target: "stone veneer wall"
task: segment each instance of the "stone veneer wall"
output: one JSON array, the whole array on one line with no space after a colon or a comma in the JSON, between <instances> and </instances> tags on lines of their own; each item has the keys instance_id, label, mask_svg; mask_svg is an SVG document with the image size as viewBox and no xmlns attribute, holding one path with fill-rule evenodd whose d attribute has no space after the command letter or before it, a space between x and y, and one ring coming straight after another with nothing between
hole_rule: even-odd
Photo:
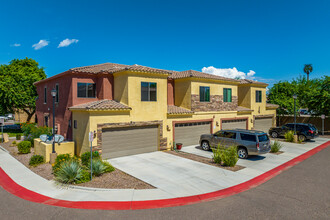
<instances>
[{"instance_id":1,"label":"stone veneer wall","mask_svg":"<svg viewBox=\"0 0 330 220\"><path fill-rule=\"evenodd\" d=\"M232 96L232 102L223 102L223 95L211 95L210 98L210 102L200 102L200 96L192 93L191 98L191 110L195 112L206 111L237 111L238 103L238 97L236 96Z\"/></svg>"},{"instance_id":2,"label":"stone veneer wall","mask_svg":"<svg viewBox=\"0 0 330 220\"><path fill-rule=\"evenodd\" d=\"M150 121L134 122L116 123L112 123L98 124L97 127L97 146L93 146L93 150L95 150L99 152L101 155L102 151L102 130L105 128L114 128L133 127L137 127L154 125L158 125L159 133L159 145L158 149L161 150L167 150L167 138L165 137L163 137L163 121L159 120L161 121Z\"/></svg>"}]
</instances>

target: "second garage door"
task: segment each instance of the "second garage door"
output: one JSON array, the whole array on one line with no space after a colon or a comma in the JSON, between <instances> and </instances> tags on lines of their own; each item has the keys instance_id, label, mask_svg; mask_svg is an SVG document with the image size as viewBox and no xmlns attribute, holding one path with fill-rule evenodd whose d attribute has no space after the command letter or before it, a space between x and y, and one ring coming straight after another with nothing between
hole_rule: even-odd
<instances>
[{"instance_id":1,"label":"second garage door","mask_svg":"<svg viewBox=\"0 0 330 220\"><path fill-rule=\"evenodd\" d=\"M102 158L105 159L113 158L143 153L152 152L158 150L158 126L151 126L149 127L137 127L109 129L104 129L102 133Z\"/></svg>"},{"instance_id":2,"label":"second garage door","mask_svg":"<svg viewBox=\"0 0 330 220\"><path fill-rule=\"evenodd\" d=\"M222 128L223 130L228 129L237 129L235 128L243 129L247 129L247 119L239 119L227 120L223 119L222 122Z\"/></svg>"},{"instance_id":3,"label":"second garage door","mask_svg":"<svg viewBox=\"0 0 330 220\"><path fill-rule=\"evenodd\" d=\"M264 132L268 133L269 130L272 126L272 118L255 118L255 121L254 130L264 131Z\"/></svg>"},{"instance_id":4,"label":"second garage door","mask_svg":"<svg viewBox=\"0 0 330 220\"><path fill-rule=\"evenodd\" d=\"M210 134L211 132L211 122L196 122L194 123L185 123L175 124L175 142L178 143L182 143L184 148L186 146L197 145L199 144L200 136L203 134Z\"/></svg>"}]
</instances>

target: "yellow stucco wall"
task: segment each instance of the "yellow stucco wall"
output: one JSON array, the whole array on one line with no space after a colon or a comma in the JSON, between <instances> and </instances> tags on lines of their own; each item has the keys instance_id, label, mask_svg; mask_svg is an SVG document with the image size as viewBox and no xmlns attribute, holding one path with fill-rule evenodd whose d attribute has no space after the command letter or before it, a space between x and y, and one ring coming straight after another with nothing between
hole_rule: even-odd
<instances>
[{"instance_id":1,"label":"yellow stucco wall","mask_svg":"<svg viewBox=\"0 0 330 220\"><path fill-rule=\"evenodd\" d=\"M74 154L79 155L87 150L89 146L89 142L88 135L90 130L91 132L90 125L90 113L87 111L73 111L73 121L77 120L77 128L72 127L73 131L73 139L75 143L75 146L76 150Z\"/></svg>"},{"instance_id":2,"label":"yellow stucco wall","mask_svg":"<svg viewBox=\"0 0 330 220\"><path fill-rule=\"evenodd\" d=\"M119 74L114 74L114 100L116 100L122 103L127 105L128 103L128 75L126 74L121 73Z\"/></svg>"},{"instance_id":3,"label":"yellow stucco wall","mask_svg":"<svg viewBox=\"0 0 330 220\"><path fill-rule=\"evenodd\" d=\"M175 105L189 109L191 109L191 81L188 79L178 79L180 80L176 80L174 85L175 89Z\"/></svg>"},{"instance_id":4,"label":"yellow stucco wall","mask_svg":"<svg viewBox=\"0 0 330 220\"><path fill-rule=\"evenodd\" d=\"M52 151L52 144L43 142L38 138L36 139L34 139L34 154L43 156L45 160L45 162L49 162L50 160L50 154ZM67 154L67 153L73 156L74 155L75 147L74 142L65 142L58 144L57 142L55 145L55 150L57 154L58 155L63 154Z\"/></svg>"},{"instance_id":5,"label":"yellow stucco wall","mask_svg":"<svg viewBox=\"0 0 330 220\"><path fill-rule=\"evenodd\" d=\"M251 88L252 87L243 85L238 87L238 105L241 106L248 108L251 108Z\"/></svg>"}]
</instances>

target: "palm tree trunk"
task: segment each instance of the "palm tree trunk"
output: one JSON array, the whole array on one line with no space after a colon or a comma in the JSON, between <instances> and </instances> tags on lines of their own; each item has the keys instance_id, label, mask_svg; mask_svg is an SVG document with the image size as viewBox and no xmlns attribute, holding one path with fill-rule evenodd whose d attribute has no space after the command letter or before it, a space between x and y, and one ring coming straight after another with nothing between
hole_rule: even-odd
<instances>
[{"instance_id":1,"label":"palm tree trunk","mask_svg":"<svg viewBox=\"0 0 330 220\"><path fill-rule=\"evenodd\" d=\"M309 81L309 73L307 73L307 81Z\"/></svg>"}]
</instances>

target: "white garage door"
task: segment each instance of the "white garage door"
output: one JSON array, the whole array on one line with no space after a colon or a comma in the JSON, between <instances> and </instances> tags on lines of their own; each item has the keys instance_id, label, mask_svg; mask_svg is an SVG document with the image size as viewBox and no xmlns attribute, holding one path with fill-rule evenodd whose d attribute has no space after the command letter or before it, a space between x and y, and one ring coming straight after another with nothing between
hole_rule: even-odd
<instances>
[{"instance_id":1,"label":"white garage door","mask_svg":"<svg viewBox=\"0 0 330 220\"><path fill-rule=\"evenodd\" d=\"M175 124L175 143L182 143L184 148L186 146L197 145L199 144L200 136L203 134L210 134L211 132L211 122L198 122L194 123L185 123Z\"/></svg>"},{"instance_id":2,"label":"white garage door","mask_svg":"<svg viewBox=\"0 0 330 220\"><path fill-rule=\"evenodd\" d=\"M264 132L268 133L269 130L272 126L272 118L255 118L255 123L254 130L264 131Z\"/></svg>"},{"instance_id":3,"label":"white garage door","mask_svg":"<svg viewBox=\"0 0 330 220\"><path fill-rule=\"evenodd\" d=\"M149 126L145 127L138 127L124 128L108 129L104 129L102 133L102 158L105 159L113 158L143 153L152 152L158 150L158 130L157 126Z\"/></svg>"},{"instance_id":4,"label":"white garage door","mask_svg":"<svg viewBox=\"0 0 330 220\"><path fill-rule=\"evenodd\" d=\"M243 129L247 129L247 119L236 119L232 120L222 120L222 128L223 130L228 129L237 129L235 128Z\"/></svg>"}]
</instances>

